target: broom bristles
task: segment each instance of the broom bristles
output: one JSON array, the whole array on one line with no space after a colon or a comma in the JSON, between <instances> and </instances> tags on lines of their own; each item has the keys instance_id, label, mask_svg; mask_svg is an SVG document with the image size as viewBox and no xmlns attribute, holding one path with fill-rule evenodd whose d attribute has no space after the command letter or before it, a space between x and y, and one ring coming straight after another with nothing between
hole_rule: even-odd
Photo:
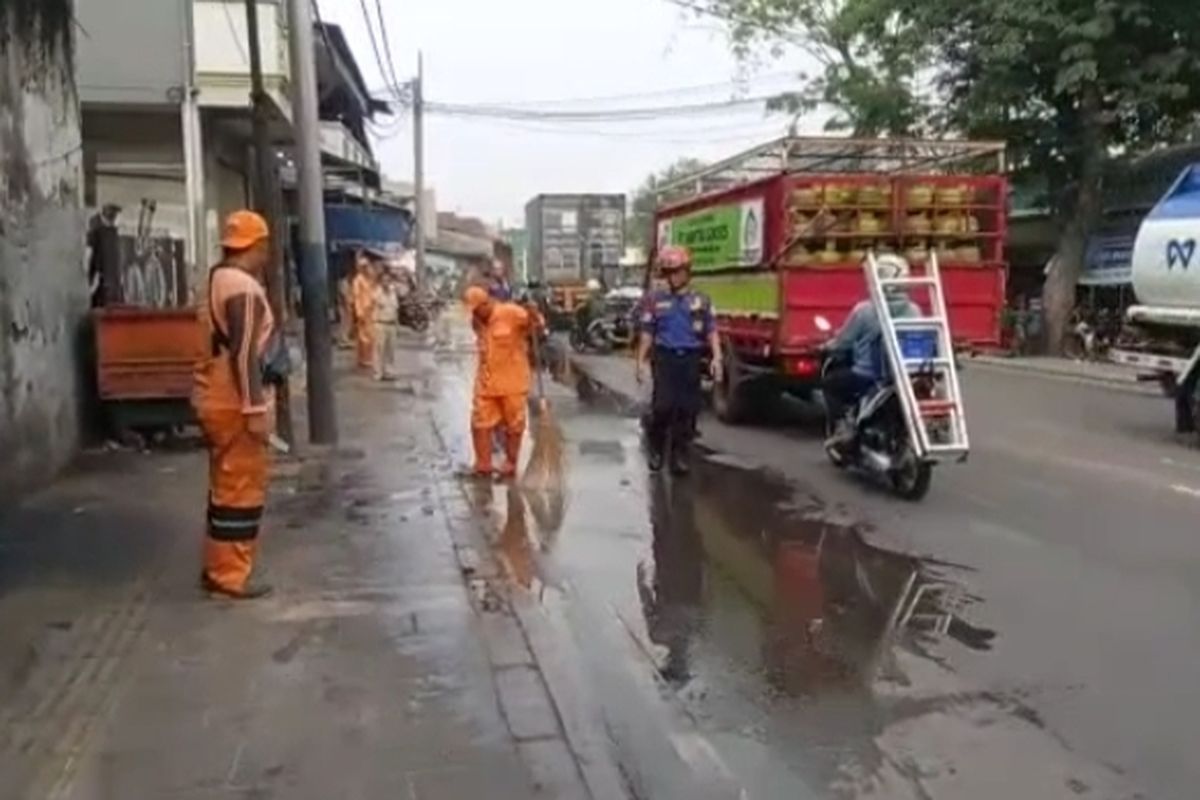
<instances>
[{"instance_id":1,"label":"broom bristles","mask_svg":"<svg viewBox=\"0 0 1200 800\"><path fill-rule=\"evenodd\" d=\"M547 404L543 405L538 415L538 419L533 431L533 447L522 480L524 486L535 489L549 489L562 486L565 473L565 444L563 432L551 413Z\"/></svg>"}]
</instances>

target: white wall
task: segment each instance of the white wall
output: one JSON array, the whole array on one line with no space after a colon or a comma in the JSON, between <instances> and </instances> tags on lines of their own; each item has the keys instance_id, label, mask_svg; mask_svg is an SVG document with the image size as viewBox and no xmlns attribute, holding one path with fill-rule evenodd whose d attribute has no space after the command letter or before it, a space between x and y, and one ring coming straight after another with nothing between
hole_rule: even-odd
<instances>
[{"instance_id":1,"label":"white wall","mask_svg":"<svg viewBox=\"0 0 1200 800\"><path fill-rule=\"evenodd\" d=\"M244 3L239 0L194 0L194 26L196 45L196 67L198 73L249 75L247 22ZM279 4L258 0L259 37L264 76L287 77L287 46Z\"/></svg>"},{"instance_id":2,"label":"white wall","mask_svg":"<svg viewBox=\"0 0 1200 800\"><path fill-rule=\"evenodd\" d=\"M200 91L199 101L202 106L240 108L249 106L249 66L247 25L244 3L239 0L194 0L194 28L197 81ZM258 0L259 37L264 78L268 94L286 117L291 118L291 106L287 86L290 73L288 55L286 20L281 3Z\"/></svg>"},{"instance_id":3,"label":"white wall","mask_svg":"<svg viewBox=\"0 0 1200 800\"><path fill-rule=\"evenodd\" d=\"M94 204L98 207L115 202L125 210L119 219L122 232L132 233L136 227L138 209L143 199L154 201L158 205L151 230L183 240L188 234L183 148L178 111L150 113L86 111L84 117L84 131L88 150L94 159L96 180Z\"/></svg>"},{"instance_id":4,"label":"white wall","mask_svg":"<svg viewBox=\"0 0 1200 800\"><path fill-rule=\"evenodd\" d=\"M186 83L187 53L185 46L188 14L193 0L75 0L75 11L79 25L88 34L78 36L76 43L77 84L82 103L177 105L180 90Z\"/></svg>"},{"instance_id":5,"label":"white wall","mask_svg":"<svg viewBox=\"0 0 1200 800\"><path fill-rule=\"evenodd\" d=\"M219 123L207 115L202 122L206 147L205 154L205 220L207 232L208 253L200 270L217 263L221 256L220 235L222 221L229 213L247 207L249 202L246 189L249 172L248 153L244 146L235 139L224 133Z\"/></svg>"}]
</instances>

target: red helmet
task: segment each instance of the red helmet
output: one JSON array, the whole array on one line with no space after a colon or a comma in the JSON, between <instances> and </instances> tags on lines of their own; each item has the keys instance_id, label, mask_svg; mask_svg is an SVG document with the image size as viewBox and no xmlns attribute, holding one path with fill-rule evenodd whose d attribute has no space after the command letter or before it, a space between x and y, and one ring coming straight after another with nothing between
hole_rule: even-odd
<instances>
[{"instance_id":1,"label":"red helmet","mask_svg":"<svg viewBox=\"0 0 1200 800\"><path fill-rule=\"evenodd\" d=\"M676 245L672 245L661 248L657 261L660 272L666 273L682 269L690 269L692 265L692 257L690 252L687 248Z\"/></svg>"}]
</instances>

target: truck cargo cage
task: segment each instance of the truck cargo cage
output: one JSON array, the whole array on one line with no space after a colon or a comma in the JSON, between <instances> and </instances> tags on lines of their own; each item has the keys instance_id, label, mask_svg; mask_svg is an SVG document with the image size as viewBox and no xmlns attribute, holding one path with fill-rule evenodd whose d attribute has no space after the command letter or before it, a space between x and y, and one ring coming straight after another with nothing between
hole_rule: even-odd
<instances>
[{"instance_id":1,"label":"truck cargo cage","mask_svg":"<svg viewBox=\"0 0 1200 800\"><path fill-rule=\"evenodd\" d=\"M875 253L868 253L864 268L871 299L880 316L884 347L914 449L919 458L965 458L969 451L969 441L947 310L936 253L931 253L924 274L893 278L880 278ZM929 298L930 316L916 318L897 318L892 315L886 296L887 290L895 288L925 292Z\"/></svg>"},{"instance_id":2,"label":"truck cargo cage","mask_svg":"<svg viewBox=\"0 0 1200 800\"><path fill-rule=\"evenodd\" d=\"M997 142L920 140L912 139L863 139L828 137L783 137L748 150L658 188L655 196L659 207L670 206L775 175L789 173L942 174L953 172L1002 174L1006 171L1005 144Z\"/></svg>"}]
</instances>

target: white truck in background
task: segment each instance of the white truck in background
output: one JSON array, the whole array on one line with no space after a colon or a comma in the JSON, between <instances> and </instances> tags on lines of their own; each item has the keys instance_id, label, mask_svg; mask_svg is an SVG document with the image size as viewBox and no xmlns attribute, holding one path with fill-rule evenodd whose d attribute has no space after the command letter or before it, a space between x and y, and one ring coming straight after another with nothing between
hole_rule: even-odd
<instances>
[{"instance_id":1,"label":"white truck in background","mask_svg":"<svg viewBox=\"0 0 1200 800\"><path fill-rule=\"evenodd\" d=\"M1185 169L1141 224L1135 242L1132 258L1132 281L1137 303L1129 308L1126 316L1127 326L1117 346L1110 350L1110 360L1137 370L1141 379L1159 382L1165 393L1175 401L1177 431L1185 433L1196 432L1200 419L1200 389L1197 384L1200 373L1200 164L1193 164Z\"/></svg>"}]
</instances>

